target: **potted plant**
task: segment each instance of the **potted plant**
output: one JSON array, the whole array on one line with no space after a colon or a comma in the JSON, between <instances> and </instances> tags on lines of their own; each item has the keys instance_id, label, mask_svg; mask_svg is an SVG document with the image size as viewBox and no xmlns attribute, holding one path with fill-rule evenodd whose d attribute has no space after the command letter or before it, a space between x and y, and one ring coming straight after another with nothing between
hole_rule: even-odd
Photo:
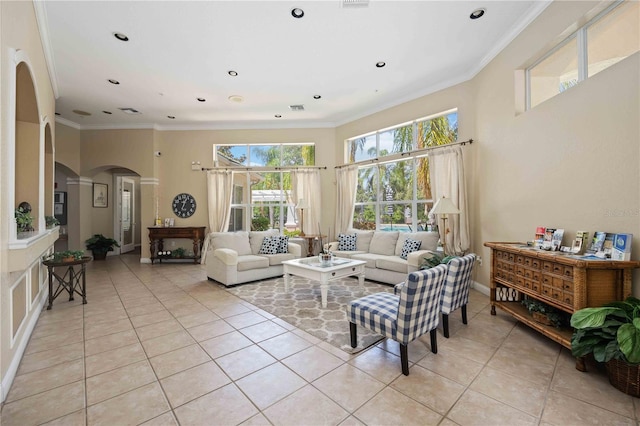
<instances>
[{"instance_id":1,"label":"potted plant","mask_svg":"<svg viewBox=\"0 0 640 426\"><path fill-rule=\"evenodd\" d=\"M31 216L30 211L20 206L15 211L15 218L18 232L29 232L34 230L33 226L33 222L34 218Z\"/></svg>"},{"instance_id":2,"label":"potted plant","mask_svg":"<svg viewBox=\"0 0 640 426\"><path fill-rule=\"evenodd\" d=\"M583 357L592 353L596 361L605 363L610 383L619 390L636 397L640 397L640 299L633 297L628 297L625 301L608 303L602 307L584 308L575 312L571 319L571 326L575 329L572 338L572 354L577 357Z\"/></svg>"},{"instance_id":3,"label":"potted plant","mask_svg":"<svg viewBox=\"0 0 640 426\"><path fill-rule=\"evenodd\" d=\"M93 236L85 241L86 247L87 249L91 250L94 258L94 260L102 260L106 259L107 252L114 250L114 247L120 247L119 243L115 240L111 238L108 238L101 234L94 234Z\"/></svg>"},{"instance_id":4,"label":"potted plant","mask_svg":"<svg viewBox=\"0 0 640 426\"><path fill-rule=\"evenodd\" d=\"M84 251L78 250L77 251L71 250L64 250L66 251L52 253L43 257L43 261L64 262L71 262L76 260L80 260L84 255Z\"/></svg>"},{"instance_id":5,"label":"potted plant","mask_svg":"<svg viewBox=\"0 0 640 426\"><path fill-rule=\"evenodd\" d=\"M45 220L46 226L47 229L52 228L59 225L60 224L58 220L53 216L45 216Z\"/></svg>"},{"instance_id":6,"label":"potted plant","mask_svg":"<svg viewBox=\"0 0 640 426\"><path fill-rule=\"evenodd\" d=\"M534 298L526 297L521 302L523 306L525 306L535 321L547 325L551 325L558 328L569 324L569 314L553 307Z\"/></svg>"},{"instance_id":7,"label":"potted plant","mask_svg":"<svg viewBox=\"0 0 640 426\"><path fill-rule=\"evenodd\" d=\"M186 256L186 250L180 246L172 251L172 256L175 258L182 258Z\"/></svg>"},{"instance_id":8,"label":"potted plant","mask_svg":"<svg viewBox=\"0 0 640 426\"><path fill-rule=\"evenodd\" d=\"M429 269L437 266L441 264L446 264L452 259L457 256L445 256L438 253L431 252L429 257L424 257L420 269Z\"/></svg>"}]
</instances>

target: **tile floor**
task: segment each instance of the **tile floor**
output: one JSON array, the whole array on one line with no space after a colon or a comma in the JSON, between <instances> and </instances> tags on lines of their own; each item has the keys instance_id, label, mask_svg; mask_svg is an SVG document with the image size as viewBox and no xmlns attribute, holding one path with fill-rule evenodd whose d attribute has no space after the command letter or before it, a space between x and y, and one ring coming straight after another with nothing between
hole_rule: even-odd
<instances>
[{"instance_id":1,"label":"tile floor","mask_svg":"<svg viewBox=\"0 0 640 426\"><path fill-rule=\"evenodd\" d=\"M439 354L430 353L428 336L409 345L410 377L401 375L397 343L385 341L353 357L242 301L206 279L204 268L190 264L140 265L138 256L114 256L103 262L92 262L88 270L88 305L68 301L61 295L51 311L43 311L1 412L1 425L114 425L137 424L160 425L490 425L608 425L639 424L640 401L612 388L603 372L592 366L590 373L577 372L569 352L502 313L490 317L488 298L473 290L469 307L469 325L462 325L458 311L450 318L452 338L438 337Z\"/></svg>"}]
</instances>

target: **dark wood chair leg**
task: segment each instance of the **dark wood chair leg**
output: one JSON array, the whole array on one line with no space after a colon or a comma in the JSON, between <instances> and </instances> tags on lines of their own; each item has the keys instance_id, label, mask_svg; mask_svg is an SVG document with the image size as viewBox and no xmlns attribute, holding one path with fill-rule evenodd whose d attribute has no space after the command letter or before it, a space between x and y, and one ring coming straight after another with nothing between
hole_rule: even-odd
<instances>
[{"instance_id":1,"label":"dark wood chair leg","mask_svg":"<svg viewBox=\"0 0 640 426\"><path fill-rule=\"evenodd\" d=\"M449 331L448 314L442 314L443 334L445 338L449 338Z\"/></svg>"},{"instance_id":2,"label":"dark wood chair leg","mask_svg":"<svg viewBox=\"0 0 640 426\"><path fill-rule=\"evenodd\" d=\"M357 346L357 331L356 324L351 322L350 323L350 330L351 346L352 348L356 348Z\"/></svg>"},{"instance_id":3,"label":"dark wood chair leg","mask_svg":"<svg viewBox=\"0 0 640 426\"><path fill-rule=\"evenodd\" d=\"M432 352L432 353L436 354L437 352L437 329L434 329L430 331L431 346Z\"/></svg>"},{"instance_id":4,"label":"dark wood chair leg","mask_svg":"<svg viewBox=\"0 0 640 426\"><path fill-rule=\"evenodd\" d=\"M400 343L400 350L401 358L402 372L405 376L409 376L408 357L408 346Z\"/></svg>"},{"instance_id":5,"label":"dark wood chair leg","mask_svg":"<svg viewBox=\"0 0 640 426\"><path fill-rule=\"evenodd\" d=\"M467 306L465 303L461 308L462 314L462 318L463 324L467 324Z\"/></svg>"}]
</instances>

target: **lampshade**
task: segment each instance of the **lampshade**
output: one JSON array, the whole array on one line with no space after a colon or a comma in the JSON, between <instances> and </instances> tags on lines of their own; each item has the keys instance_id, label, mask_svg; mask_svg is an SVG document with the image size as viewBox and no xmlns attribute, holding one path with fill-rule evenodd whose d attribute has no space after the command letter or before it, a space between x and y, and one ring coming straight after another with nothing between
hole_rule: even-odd
<instances>
[{"instance_id":1,"label":"lampshade","mask_svg":"<svg viewBox=\"0 0 640 426\"><path fill-rule=\"evenodd\" d=\"M308 209L309 207L309 205L305 199L299 199L299 201L296 207L299 209Z\"/></svg>"},{"instance_id":2,"label":"lampshade","mask_svg":"<svg viewBox=\"0 0 640 426\"><path fill-rule=\"evenodd\" d=\"M430 214L458 214L462 212L453 204L450 198L443 197L437 200L430 212Z\"/></svg>"}]
</instances>

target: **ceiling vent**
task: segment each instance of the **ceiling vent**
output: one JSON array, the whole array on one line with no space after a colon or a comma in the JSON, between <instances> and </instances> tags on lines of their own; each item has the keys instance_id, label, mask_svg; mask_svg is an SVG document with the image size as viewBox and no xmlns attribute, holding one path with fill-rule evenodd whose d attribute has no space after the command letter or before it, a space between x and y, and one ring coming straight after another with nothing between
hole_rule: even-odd
<instances>
[{"instance_id":1,"label":"ceiling vent","mask_svg":"<svg viewBox=\"0 0 640 426\"><path fill-rule=\"evenodd\" d=\"M351 7L368 7L369 5L369 0L342 0L342 7L350 8Z\"/></svg>"},{"instance_id":2,"label":"ceiling vent","mask_svg":"<svg viewBox=\"0 0 640 426\"><path fill-rule=\"evenodd\" d=\"M129 107L125 108L118 108L122 111L127 114L135 115L140 114L141 114L141 112L133 108Z\"/></svg>"},{"instance_id":3,"label":"ceiling vent","mask_svg":"<svg viewBox=\"0 0 640 426\"><path fill-rule=\"evenodd\" d=\"M291 111L304 111L304 105L300 104L296 105L290 105L289 107Z\"/></svg>"}]
</instances>

